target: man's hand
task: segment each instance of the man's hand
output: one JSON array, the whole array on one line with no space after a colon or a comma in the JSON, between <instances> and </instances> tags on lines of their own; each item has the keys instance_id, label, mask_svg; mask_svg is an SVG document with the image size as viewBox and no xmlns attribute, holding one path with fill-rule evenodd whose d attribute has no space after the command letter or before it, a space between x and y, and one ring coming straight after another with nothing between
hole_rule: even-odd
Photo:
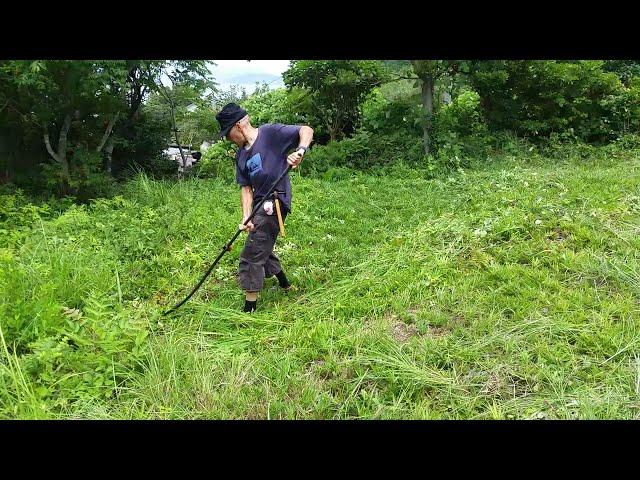
<instances>
[{"instance_id":1,"label":"man's hand","mask_svg":"<svg viewBox=\"0 0 640 480\"><path fill-rule=\"evenodd\" d=\"M292 168L296 168L301 162L304 154L304 150L300 149L287 156L287 160L288 164L292 166Z\"/></svg>"},{"instance_id":2,"label":"man's hand","mask_svg":"<svg viewBox=\"0 0 640 480\"><path fill-rule=\"evenodd\" d=\"M255 227L253 223L250 220L245 226L244 223L246 219L246 217L240 225L239 223L239 230L252 232L255 231Z\"/></svg>"}]
</instances>

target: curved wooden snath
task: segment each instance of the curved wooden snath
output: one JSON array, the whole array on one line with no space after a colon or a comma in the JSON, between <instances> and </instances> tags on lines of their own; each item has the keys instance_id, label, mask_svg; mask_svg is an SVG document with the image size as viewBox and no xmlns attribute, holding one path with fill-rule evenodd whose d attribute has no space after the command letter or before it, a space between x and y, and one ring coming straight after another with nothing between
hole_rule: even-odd
<instances>
[{"instance_id":1,"label":"curved wooden snath","mask_svg":"<svg viewBox=\"0 0 640 480\"><path fill-rule=\"evenodd\" d=\"M222 250L218 256L197 284L192 290L186 298L169 310L162 314L165 316L176 310L189 300L200 287L212 271L224 254L226 252L231 250L231 245L243 230L238 229L234 236L224 245ZM246 225L254 216L263 204L273 192L278 184L292 168L289 164L287 168L278 178L273 184L260 202L256 206L249 217L244 221L242 225Z\"/></svg>"}]
</instances>

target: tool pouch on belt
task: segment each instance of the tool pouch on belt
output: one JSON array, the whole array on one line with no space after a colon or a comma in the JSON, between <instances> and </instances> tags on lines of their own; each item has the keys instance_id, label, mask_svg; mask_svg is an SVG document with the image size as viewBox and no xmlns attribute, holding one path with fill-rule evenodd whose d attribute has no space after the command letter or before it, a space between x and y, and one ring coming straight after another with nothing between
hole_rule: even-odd
<instances>
[{"instance_id":1,"label":"tool pouch on belt","mask_svg":"<svg viewBox=\"0 0 640 480\"><path fill-rule=\"evenodd\" d=\"M283 218L282 211L282 205L277 192L273 192L271 196L274 200L268 200L263 203L263 209L266 214L270 216L274 214L274 209L278 219L279 228L279 232L280 236L285 236L285 231Z\"/></svg>"}]
</instances>

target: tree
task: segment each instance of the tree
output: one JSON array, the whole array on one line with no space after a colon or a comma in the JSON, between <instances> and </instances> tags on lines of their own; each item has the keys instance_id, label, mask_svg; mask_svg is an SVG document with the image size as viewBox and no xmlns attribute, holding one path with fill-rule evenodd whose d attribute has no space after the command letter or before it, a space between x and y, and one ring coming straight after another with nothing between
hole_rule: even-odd
<instances>
[{"instance_id":1,"label":"tree","mask_svg":"<svg viewBox=\"0 0 640 480\"><path fill-rule=\"evenodd\" d=\"M616 73L625 86L628 87L633 77L640 77L640 60L606 60L603 66L604 71Z\"/></svg>"},{"instance_id":2,"label":"tree","mask_svg":"<svg viewBox=\"0 0 640 480\"><path fill-rule=\"evenodd\" d=\"M163 95L157 92L153 92L145 106L146 111L159 118L167 118L171 124L170 134L173 128L173 117L175 117L175 128L179 133L179 140L187 145L198 144L207 139L211 139L215 133L217 126L215 115L210 96L203 97L201 92L187 84L182 83L174 85ZM173 105L173 111L168 104L169 99ZM169 94L170 98L165 97Z\"/></svg>"},{"instance_id":3,"label":"tree","mask_svg":"<svg viewBox=\"0 0 640 480\"><path fill-rule=\"evenodd\" d=\"M493 130L509 130L533 138L547 137L552 134L570 135L588 141L600 141L612 137L614 129L608 105L617 103L607 101L607 97L615 97L625 94L619 78L615 73L603 71L604 62L597 60L565 61L541 61L537 60L515 61L470 61L470 82L480 95L485 117Z\"/></svg>"},{"instance_id":4,"label":"tree","mask_svg":"<svg viewBox=\"0 0 640 480\"><path fill-rule=\"evenodd\" d=\"M384 80L384 69L379 61L340 60L314 61L301 61L291 61L289 69L283 74L284 83L290 91L295 87L306 89L310 94L310 113L324 122L331 140L342 138L354 132L360 117L360 106L372 89Z\"/></svg>"},{"instance_id":5,"label":"tree","mask_svg":"<svg viewBox=\"0 0 640 480\"><path fill-rule=\"evenodd\" d=\"M160 155L170 137L178 130L186 129L190 137L204 136L204 130L209 136L216 127L210 118L212 97L217 94L217 88L208 69L214 63L200 60L131 60L128 61L127 92L128 112L115 133L114 143L118 143L120 170L126 164L134 163L154 169L158 166L154 159ZM190 114L184 109L190 102L198 104L195 121L190 115L183 119L182 113ZM159 90L164 89L163 81L167 82L167 93L171 99L175 96L175 102L162 96ZM169 105L174 102L175 126L171 118L172 109ZM174 84L179 86L177 92L172 91Z\"/></svg>"},{"instance_id":6,"label":"tree","mask_svg":"<svg viewBox=\"0 0 640 480\"><path fill-rule=\"evenodd\" d=\"M273 89L263 88L257 89L247 98L240 103L251 116L252 122L257 125L265 123L273 123L296 124L304 123L314 125L316 138L323 133L322 125L316 128L319 120L310 114L312 107L308 92L301 88L295 86L290 90L279 88Z\"/></svg>"},{"instance_id":7,"label":"tree","mask_svg":"<svg viewBox=\"0 0 640 480\"><path fill-rule=\"evenodd\" d=\"M184 104L185 99L196 102L205 98L211 99L216 89L216 85L205 61L195 61L178 61L166 62L154 72L156 76L152 78L152 89L169 109L174 137L179 149L182 160L183 170L186 166L186 159L179 139L176 116L181 100ZM166 78L168 85L164 84ZM185 109L187 105L183 105Z\"/></svg>"},{"instance_id":8,"label":"tree","mask_svg":"<svg viewBox=\"0 0 640 480\"><path fill-rule=\"evenodd\" d=\"M245 88L241 86L237 85L230 85L229 89L223 90L219 90L214 93L212 101L213 108L217 111L221 110L223 106L229 103L234 103L239 104L248 98L248 95Z\"/></svg>"},{"instance_id":9,"label":"tree","mask_svg":"<svg viewBox=\"0 0 640 480\"><path fill-rule=\"evenodd\" d=\"M100 154L108 140L124 106L125 63L120 61L48 61L7 61L0 65L0 75L9 80L20 91L19 104L10 102L13 109L20 111L22 120L40 128L43 142L50 158L57 167L55 171L60 180L61 191L64 195L71 191L72 175L68 152L82 146L87 153L90 149L96 154ZM75 140L69 142L69 131L75 131ZM54 142L49 138L54 134Z\"/></svg>"},{"instance_id":10,"label":"tree","mask_svg":"<svg viewBox=\"0 0 640 480\"><path fill-rule=\"evenodd\" d=\"M128 153L136 152L139 144L144 144L143 150L157 144L158 133L164 124L146 115L144 125L152 129L152 141L137 127L145 101L152 92L174 94L161 83L168 78L170 84L180 84L181 88L194 90L203 105L215 86L205 61L158 61L140 60L118 61L37 61L0 61L0 117L10 123L3 133L2 143L23 149L27 142L34 144L33 134L37 131L45 163L40 158L40 151L29 152L41 165L45 178L57 180L61 194L76 193L89 178L102 172L111 173L114 146ZM25 141L4 142L8 131ZM21 154L15 150L14 157Z\"/></svg>"},{"instance_id":11,"label":"tree","mask_svg":"<svg viewBox=\"0 0 640 480\"><path fill-rule=\"evenodd\" d=\"M446 74L451 75L455 74L460 67L460 63L456 61L444 60L412 60L411 64L418 83L421 89L421 94L422 102L425 113L425 120L423 126L423 142L425 154L430 155L431 132L433 123L434 105L434 88L436 81Z\"/></svg>"}]
</instances>

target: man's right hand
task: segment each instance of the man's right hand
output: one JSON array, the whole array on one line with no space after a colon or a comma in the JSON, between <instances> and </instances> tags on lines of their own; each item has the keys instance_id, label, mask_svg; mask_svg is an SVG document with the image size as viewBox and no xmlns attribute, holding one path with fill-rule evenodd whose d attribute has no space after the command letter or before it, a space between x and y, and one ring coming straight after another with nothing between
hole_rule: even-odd
<instances>
[{"instance_id":1,"label":"man's right hand","mask_svg":"<svg viewBox=\"0 0 640 480\"><path fill-rule=\"evenodd\" d=\"M250 221L245 225L244 226L244 221L243 219L243 224L242 222L239 226L239 230L252 232L256 229L255 228L254 224Z\"/></svg>"}]
</instances>

